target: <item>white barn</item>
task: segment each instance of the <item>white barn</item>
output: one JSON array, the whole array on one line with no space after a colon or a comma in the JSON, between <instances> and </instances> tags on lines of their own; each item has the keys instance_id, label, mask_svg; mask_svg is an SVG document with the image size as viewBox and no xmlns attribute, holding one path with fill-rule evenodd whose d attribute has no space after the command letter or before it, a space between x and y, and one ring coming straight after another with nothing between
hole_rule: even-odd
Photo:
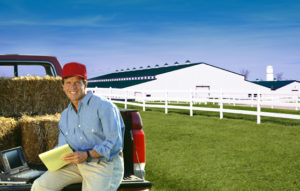
<instances>
[{"instance_id":1,"label":"white barn","mask_svg":"<svg viewBox=\"0 0 300 191\"><path fill-rule=\"evenodd\" d=\"M300 82L295 80L286 80L282 81L262 81L252 82L265 87L270 88L271 91L280 94L289 94L293 93L298 94L300 93Z\"/></svg>"},{"instance_id":2,"label":"white barn","mask_svg":"<svg viewBox=\"0 0 300 191\"><path fill-rule=\"evenodd\" d=\"M220 91L221 89L225 91L250 91L254 90L257 91L260 89L268 90L269 89L245 80L244 76L236 73L203 63L192 65L191 66L169 72L164 73L156 75L156 80L134 85L127 88L134 89L140 89L163 90L201 90Z\"/></svg>"},{"instance_id":3,"label":"white barn","mask_svg":"<svg viewBox=\"0 0 300 191\"><path fill-rule=\"evenodd\" d=\"M190 90L203 91L220 92L221 90L224 92L235 91L244 92L245 97L252 93L271 91L270 88L262 86L246 80L243 75L233 72L201 62L202 63L195 63L191 64L188 62L185 64L179 65L167 66L151 68L118 72L92 78L88 80L88 87L93 88L93 87L106 88L110 87L115 88L128 89L138 91L146 90L149 91L161 90L170 91L192 91Z\"/></svg>"},{"instance_id":4,"label":"white barn","mask_svg":"<svg viewBox=\"0 0 300 191\"><path fill-rule=\"evenodd\" d=\"M277 89L276 91L279 92L292 92L299 93L300 91L300 82L298 81L294 81L282 87Z\"/></svg>"}]
</instances>

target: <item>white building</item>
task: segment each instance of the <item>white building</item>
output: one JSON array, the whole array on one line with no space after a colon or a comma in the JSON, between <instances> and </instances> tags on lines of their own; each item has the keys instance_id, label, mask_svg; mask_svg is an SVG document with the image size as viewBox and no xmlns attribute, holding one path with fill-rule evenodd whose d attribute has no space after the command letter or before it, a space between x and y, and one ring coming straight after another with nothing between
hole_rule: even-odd
<instances>
[{"instance_id":1,"label":"white building","mask_svg":"<svg viewBox=\"0 0 300 191\"><path fill-rule=\"evenodd\" d=\"M274 79L274 75L273 66L267 66L266 71L266 81L273 81Z\"/></svg>"},{"instance_id":2,"label":"white building","mask_svg":"<svg viewBox=\"0 0 300 191\"><path fill-rule=\"evenodd\" d=\"M254 81L253 83L266 87L270 89L272 94L274 94L274 93L279 95L280 94L299 94L300 92L300 82L295 80L281 80L277 81L275 77L274 79L274 73L273 66L270 66L270 65L266 67L266 81Z\"/></svg>"},{"instance_id":3,"label":"white building","mask_svg":"<svg viewBox=\"0 0 300 191\"><path fill-rule=\"evenodd\" d=\"M296 93L300 94L300 82L295 80L286 80L282 81L262 81L252 82L257 84L268 88L273 92L275 92L279 94Z\"/></svg>"},{"instance_id":4,"label":"white building","mask_svg":"<svg viewBox=\"0 0 300 191\"><path fill-rule=\"evenodd\" d=\"M160 90L175 91L189 91L194 90L198 91L223 92L235 91L244 92L244 96L249 96L249 94L253 93L270 91L270 88L245 80L243 75L236 73L217 67L204 63L196 63L190 64L187 60L186 64L176 64L170 67L166 64L162 67L150 68L130 71L118 72L92 78L88 80L88 87L95 87L108 88L108 87L134 90L138 92L143 90L150 91Z\"/></svg>"},{"instance_id":5,"label":"white building","mask_svg":"<svg viewBox=\"0 0 300 191\"><path fill-rule=\"evenodd\" d=\"M221 89L224 91L250 91L254 90L257 91L260 89L268 90L269 89L248 81L246 81L242 75L232 72L213 66L203 63L194 64L187 67L169 72L155 75L156 80L134 85L127 88L134 89L165 90L201 90L220 91Z\"/></svg>"}]
</instances>

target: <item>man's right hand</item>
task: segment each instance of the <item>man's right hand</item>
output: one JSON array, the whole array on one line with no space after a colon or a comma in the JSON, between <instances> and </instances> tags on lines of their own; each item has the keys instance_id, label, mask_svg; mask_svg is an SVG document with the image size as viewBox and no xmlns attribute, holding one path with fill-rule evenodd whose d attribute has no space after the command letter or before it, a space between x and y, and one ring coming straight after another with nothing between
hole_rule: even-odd
<instances>
[{"instance_id":1,"label":"man's right hand","mask_svg":"<svg viewBox=\"0 0 300 191\"><path fill-rule=\"evenodd\" d=\"M63 160L70 163L75 164L79 164L85 162L87 160L88 156L86 152L77 151L77 152L70 153L65 155L64 156L62 159Z\"/></svg>"}]
</instances>

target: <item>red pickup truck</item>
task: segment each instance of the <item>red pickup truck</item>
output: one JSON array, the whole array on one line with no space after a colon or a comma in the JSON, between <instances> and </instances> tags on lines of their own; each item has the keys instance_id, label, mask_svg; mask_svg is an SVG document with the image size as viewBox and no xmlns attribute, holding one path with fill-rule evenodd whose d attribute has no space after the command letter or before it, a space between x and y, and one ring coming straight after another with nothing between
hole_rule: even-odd
<instances>
[{"instance_id":1,"label":"red pickup truck","mask_svg":"<svg viewBox=\"0 0 300 191\"><path fill-rule=\"evenodd\" d=\"M138 111L134 110L120 110L122 116L125 124L125 130L123 150L124 158L124 175L123 180L118 190L120 191L131 190L148 190L152 188L152 183L144 179L145 173L145 136L142 127L142 122ZM61 76L62 72L62 68L56 57L48 56L19 55L0 55L0 76L11 77L30 74L30 75L51 76ZM31 186L31 182L24 184L0 184L0 190L5 191L30 190ZM63 189L66 191L77 191L81 190L81 184L73 184ZM35 168L42 169L46 169L43 164L28 164ZM39 74L33 73L35 72L39 72Z\"/></svg>"}]
</instances>

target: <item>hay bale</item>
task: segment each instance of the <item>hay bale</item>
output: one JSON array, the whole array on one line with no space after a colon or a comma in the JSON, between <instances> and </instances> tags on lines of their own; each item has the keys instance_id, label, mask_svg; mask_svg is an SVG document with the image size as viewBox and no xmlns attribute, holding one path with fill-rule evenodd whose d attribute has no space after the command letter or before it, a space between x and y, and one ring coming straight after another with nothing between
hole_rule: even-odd
<instances>
[{"instance_id":1,"label":"hay bale","mask_svg":"<svg viewBox=\"0 0 300 191\"><path fill-rule=\"evenodd\" d=\"M18 146L19 144L20 146L20 130L18 124L16 120L12 118L8 118L2 117L0 115L0 150L3 150Z\"/></svg>"},{"instance_id":2,"label":"hay bale","mask_svg":"<svg viewBox=\"0 0 300 191\"><path fill-rule=\"evenodd\" d=\"M41 162L38 156L39 154L48 150L52 148L57 144L59 130L58 132L58 122L60 117L59 113L55 115L35 116L35 117L23 115L19 122L21 128L22 144L25 155L29 163L41 163Z\"/></svg>"},{"instance_id":3,"label":"hay bale","mask_svg":"<svg viewBox=\"0 0 300 191\"><path fill-rule=\"evenodd\" d=\"M44 121L44 125L46 141L46 150L50 150L54 148L58 143L58 138L59 132L58 125L60 117L60 114L55 114L57 115L49 115L47 119L45 120Z\"/></svg>"},{"instance_id":4,"label":"hay bale","mask_svg":"<svg viewBox=\"0 0 300 191\"><path fill-rule=\"evenodd\" d=\"M4 78L0 78L0 115L8 117L21 117L22 114L30 115L31 116L38 115L53 114L61 112L66 108L69 102L63 91L61 83L61 77L52 77L48 76L44 77L32 76L26 76L24 77Z\"/></svg>"},{"instance_id":5,"label":"hay bale","mask_svg":"<svg viewBox=\"0 0 300 191\"><path fill-rule=\"evenodd\" d=\"M28 116L24 115L26 116L22 116L22 117L19 121L21 129L22 143L24 153L26 158L29 163L40 163L40 161L38 157L38 154L44 152L45 150L45 145L46 145L44 141L45 137L43 129L42 122L36 118Z\"/></svg>"}]
</instances>

